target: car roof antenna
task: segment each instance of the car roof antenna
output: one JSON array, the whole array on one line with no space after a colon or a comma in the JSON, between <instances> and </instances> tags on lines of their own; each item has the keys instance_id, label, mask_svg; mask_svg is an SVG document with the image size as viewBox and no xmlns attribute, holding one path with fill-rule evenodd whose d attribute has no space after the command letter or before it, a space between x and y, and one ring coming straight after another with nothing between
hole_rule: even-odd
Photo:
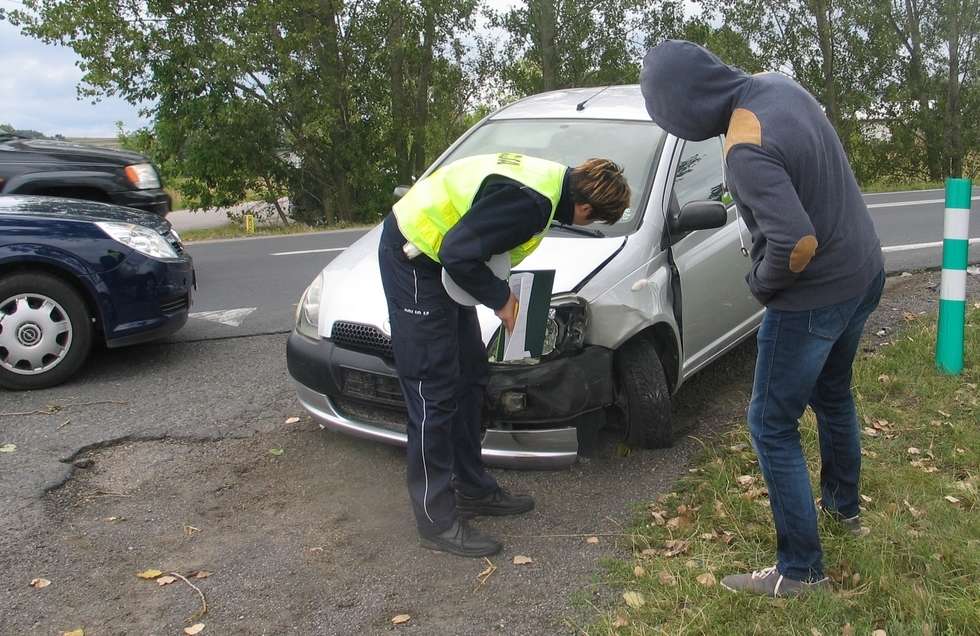
<instances>
[{"instance_id":1,"label":"car roof antenna","mask_svg":"<svg viewBox=\"0 0 980 636\"><path fill-rule=\"evenodd\" d=\"M589 97L576 105L576 111L583 111L587 103L611 87L611 86L605 86Z\"/></svg>"}]
</instances>

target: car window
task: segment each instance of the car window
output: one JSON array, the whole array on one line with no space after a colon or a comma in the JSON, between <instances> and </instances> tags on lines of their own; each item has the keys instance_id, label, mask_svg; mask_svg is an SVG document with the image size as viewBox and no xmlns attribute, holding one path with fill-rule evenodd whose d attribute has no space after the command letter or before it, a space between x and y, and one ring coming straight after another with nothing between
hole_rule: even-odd
<instances>
[{"instance_id":1,"label":"car window","mask_svg":"<svg viewBox=\"0 0 980 636\"><path fill-rule=\"evenodd\" d=\"M444 160L443 164L469 156L502 152L515 152L575 166L592 157L611 159L621 166L631 189L631 204L619 222L612 226L597 223L591 226L609 236L629 234L639 226L640 214L636 213L645 203L649 183L664 134L662 130L651 122L634 121L541 119L537 120L500 120L487 122L472 133Z\"/></svg>"},{"instance_id":2,"label":"car window","mask_svg":"<svg viewBox=\"0 0 980 636\"><path fill-rule=\"evenodd\" d=\"M725 192L723 166L720 141L718 137L698 142L686 142L675 173L674 184L674 194L679 209L691 201L706 200L722 201Z\"/></svg>"}]
</instances>

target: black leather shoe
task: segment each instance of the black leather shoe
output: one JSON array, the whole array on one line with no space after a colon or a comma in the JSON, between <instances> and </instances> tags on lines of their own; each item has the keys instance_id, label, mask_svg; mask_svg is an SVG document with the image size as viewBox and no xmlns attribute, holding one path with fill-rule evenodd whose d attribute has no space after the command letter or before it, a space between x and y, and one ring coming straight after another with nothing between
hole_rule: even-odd
<instances>
[{"instance_id":1,"label":"black leather shoe","mask_svg":"<svg viewBox=\"0 0 980 636\"><path fill-rule=\"evenodd\" d=\"M513 495L503 488L499 486L496 491L479 498L468 497L458 492L456 494L456 502L457 512L465 516L501 516L522 514L534 510L534 499L527 495Z\"/></svg>"},{"instance_id":2,"label":"black leather shoe","mask_svg":"<svg viewBox=\"0 0 980 636\"><path fill-rule=\"evenodd\" d=\"M446 552L465 557L483 557L497 554L502 548L502 544L469 525L463 520L457 519L448 529L441 533L429 536L420 534L420 546L435 551Z\"/></svg>"}]
</instances>

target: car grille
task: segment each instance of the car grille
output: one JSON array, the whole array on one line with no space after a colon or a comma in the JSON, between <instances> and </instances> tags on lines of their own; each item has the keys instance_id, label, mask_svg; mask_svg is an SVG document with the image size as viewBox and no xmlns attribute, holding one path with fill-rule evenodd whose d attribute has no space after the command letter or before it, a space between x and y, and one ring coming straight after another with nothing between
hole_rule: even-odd
<instances>
[{"instance_id":1,"label":"car grille","mask_svg":"<svg viewBox=\"0 0 980 636\"><path fill-rule=\"evenodd\" d=\"M344 321L336 321L333 326L330 339L339 347L376 354L388 359L393 359L391 339L374 326Z\"/></svg>"},{"instance_id":2,"label":"car grille","mask_svg":"<svg viewBox=\"0 0 980 636\"><path fill-rule=\"evenodd\" d=\"M188 296L184 295L173 299L162 301L160 304L160 311L166 314L173 313L188 309L189 305L188 300Z\"/></svg>"},{"instance_id":3,"label":"car grille","mask_svg":"<svg viewBox=\"0 0 980 636\"><path fill-rule=\"evenodd\" d=\"M184 251L184 248L181 242L172 231L165 233L164 237L173 248L178 255L183 255Z\"/></svg>"},{"instance_id":4,"label":"car grille","mask_svg":"<svg viewBox=\"0 0 980 636\"><path fill-rule=\"evenodd\" d=\"M376 404L367 404L356 400L340 397L332 399L333 404L339 414L350 419L381 427L390 430L404 433L407 429L408 419L407 410Z\"/></svg>"},{"instance_id":5,"label":"car grille","mask_svg":"<svg viewBox=\"0 0 980 636\"><path fill-rule=\"evenodd\" d=\"M396 377L347 368L342 368L343 388L344 395L373 402L404 409L404 399L399 382Z\"/></svg>"}]
</instances>

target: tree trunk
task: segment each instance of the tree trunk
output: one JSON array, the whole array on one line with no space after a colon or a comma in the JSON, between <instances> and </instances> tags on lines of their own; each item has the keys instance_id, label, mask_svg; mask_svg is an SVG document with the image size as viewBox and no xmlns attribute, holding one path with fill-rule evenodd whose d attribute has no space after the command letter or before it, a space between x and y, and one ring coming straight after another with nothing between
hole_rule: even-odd
<instances>
[{"instance_id":1,"label":"tree trunk","mask_svg":"<svg viewBox=\"0 0 980 636\"><path fill-rule=\"evenodd\" d=\"M432 81L433 50L435 37L435 13L436 9L433 5L433 0L423 3L424 16L423 29L423 37L420 66L418 83L416 88L412 156L411 164L414 172L412 176L417 177L426 169L426 133L429 117L429 93Z\"/></svg>"},{"instance_id":2,"label":"tree trunk","mask_svg":"<svg viewBox=\"0 0 980 636\"><path fill-rule=\"evenodd\" d=\"M557 4L555 0L532 0L529 7L532 14L532 21L536 26L534 35L540 54L540 59L542 78L542 90L546 91L558 88L557 71L556 28L557 16Z\"/></svg>"},{"instance_id":3,"label":"tree trunk","mask_svg":"<svg viewBox=\"0 0 980 636\"><path fill-rule=\"evenodd\" d=\"M818 40L822 59L821 68L822 72L824 104L827 116L846 146L845 132L841 129L841 116L839 110L836 92L833 36L833 25L831 20L832 8L832 0L813 0L810 4L811 11L816 19Z\"/></svg>"},{"instance_id":4,"label":"tree trunk","mask_svg":"<svg viewBox=\"0 0 980 636\"><path fill-rule=\"evenodd\" d=\"M324 206L326 219L329 223L332 217L343 220L349 219L353 211L353 194L348 175L349 166L342 153L350 152L355 145L351 128L346 89L346 68L340 47L339 13L342 7L340 0L319 0L324 17L322 45L318 51L320 68L324 70L323 92L332 103L338 114L338 121L330 132L331 147L324 155L322 171L330 176L330 187L324 187Z\"/></svg>"},{"instance_id":5,"label":"tree trunk","mask_svg":"<svg viewBox=\"0 0 980 636\"><path fill-rule=\"evenodd\" d=\"M917 124L923 135L926 154L926 170L930 181L942 180L941 152L942 142L930 103L923 58L921 25L922 15L920 0L904 0L905 6L904 22L905 32L902 36L907 38L907 46L909 53L909 68L908 83L912 99L918 103Z\"/></svg>"},{"instance_id":6,"label":"tree trunk","mask_svg":"<svg viewBox=\"0 0 980 636\"><path fill-rule=\"evenodd\" d=\"M408 131L409 125L408 116L407 95L409 88L405 82L404 66L406 45L404 36L405 26L404 3L397 1L391 3L394 13L391 18L388 34L388 45L391 57L389 70L390 74L392 127L392 151L395 155L398 184L409 184L411 175L411 160L408 142Z\"/></svg>"},{"instance_id":7,"label":"tree trunk","mask_svg":"<svg viewBox=\"0 0 980 636\"><path fill-rule=\"evenodd\" d=\"M961 18L960 1L952 0L946 3L948 47L948 71L946 91L946 110L944 120L944 152L948 173L944 176L960 177L962 172L963 155L961 145L960 80L960 36Z\"/></svg>"}]
</instances>

